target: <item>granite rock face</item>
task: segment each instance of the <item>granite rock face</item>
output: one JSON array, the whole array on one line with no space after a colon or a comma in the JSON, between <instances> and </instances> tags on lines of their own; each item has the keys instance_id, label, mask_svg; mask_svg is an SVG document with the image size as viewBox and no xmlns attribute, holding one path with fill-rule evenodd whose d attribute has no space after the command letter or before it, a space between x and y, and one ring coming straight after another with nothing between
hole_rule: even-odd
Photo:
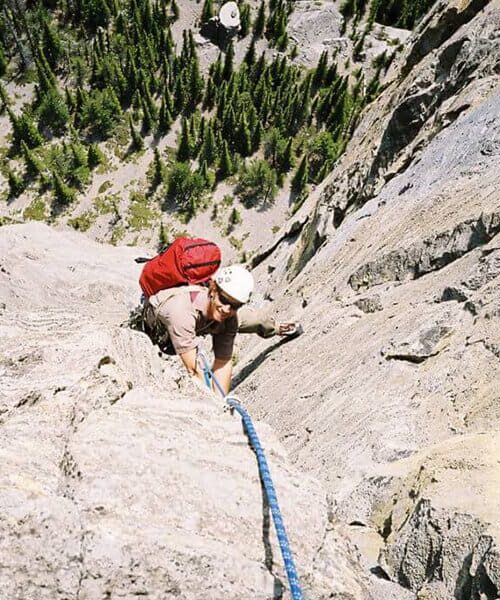
<instances>
[{"instance_id":1,"label":"granite rock face","mask_svg":"<svg viewBox=\"0 0 500 600\"><path fill-rule=\"evenodd\" d=\"M138 300L136 249L105 247L84 238L81 234L56 232L39 224L7 226L0 229L0 526L0 599L16 600L124 598L243 599L288 598L287 582L268 507L264 500L255 459L242 430L241 421L187 379L176 358L162 359L145 335L126 326L128 313ZM360 569L358 552L334 529L325 492L315 480L291 467L281 446L267 425L256 425L266 452L303 587L310 598L375 598L369 575ZM379 588L390 599L393 585L381 581Z\"/></svg>"},{"instance_id":2,"label":"granite rock face","mask_svg":"<svg viewBox=\"0 0 500 600\"><path fill-rule=\"evenodd\" d=\"M333 503L332 514L357 545L365 568L410 590L416 599L496 599L500 594L498 578L499 530L500 449L499 445L500 315L499 225L500 205L500 3L496 2L438 2L411 39L403 59L391 68L383 93L365 112L349 145L330 176L316 189L294 219L302 228L289 231L256 266L261 286L272 291L274 310L283 318L301 320L306 334L288 344L245 344L250 354L239 371L239 392L252 398L251 409L274 427L297 465L324 481ZM282 389L287 402L270 404L264 400L276 389Z\"/></svg>"}]
</instances>

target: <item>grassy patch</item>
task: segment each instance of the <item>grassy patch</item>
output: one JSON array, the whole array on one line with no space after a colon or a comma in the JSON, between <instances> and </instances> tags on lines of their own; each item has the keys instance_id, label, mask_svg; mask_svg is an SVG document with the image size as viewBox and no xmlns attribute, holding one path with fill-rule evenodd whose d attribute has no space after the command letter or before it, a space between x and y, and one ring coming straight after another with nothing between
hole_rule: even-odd
<instances>
[{"instance_id":1,"label":"grassy patch","mask_svg":"<svg viewBox=\"0 0 500 600\"><path fill-rule=\"evenodd\" d=\"M24 210L23 215L24 220L47 221L47 213L46 211L47 207L45 202L42 199L38 198L33 200L29 206Z\"/></svg>"},{"instance_id":2,"label":"grassy patch","mask_svg":"<svg viewBox=\"0 0 500 600\"><path fill-rule=\"evenodd\" d=\"M128 146L130 139L128 126L125 122L121 122L115 129L113 137L117 145L122 148Z\"/></svg>"},{"instance_id":3,"label":"grassy patch","mask_svg":"<svg viewBox=\"0 0 500 600\"><path fill-rule=\"evenodd\" d=\"M20 222L8 216L0 216L0 227L2 226L14 224L18 224Z\"/></svg>"},{"instance_id":4,"label":"grassy patch","mask_svg":"<svg viewBox=\"0 0 500 600\"><path fill-rule=\"evenodd\" d=\"M234 236L230 236L229 239L229 241L233 247L237 250L241 252L243 247L243 241L239 239Z\"/></svg>"},{"instance_id":5,"label":"grassy patch","mask_svg":"<svg viewBox=\"0 0 500 600\"><path fill-rule=\"evenodd\" d=\"M118 244L124 237L125 235L125 228L123 225L119 225L114 228L114 229L111 236L110 242L114 245Z\"/></svg>"},{"instance_id":6,"label":"grassy patch","mask_svg":"<svg viewBox=\"0 0 500 600\"><path fill-rule=\"evenodd\" d=\"M96 169L96 173L99 174L103 174L107 173L110 169L110 163L107 158L106 159L103 163L99 164L97 168Z\"/></svg>"},{"instance_id":7,"label":"grassy patch","mask_svg":"<svg viewBox=\"0 0 500 600\"><path fill-rule=\"evenodd\" d=\"M68 224L76 230L84 232L88 230L95 221L96 217L96 213L92 211L86 211L80 215L68 220Z\"/></svg>"},{"instance_id":8,"label":"grassy patch","mask_svg":"<svg viewBox=\"0 0 500 600\"><path fill-rule=\"evenodd\" d=\"M98 190L99 195L100 194L105 192L110 188L113 186L112 182L108 180L107 180L101 184Z\"/></svg>"},{"instance_id":9,"label":"grassy patch","mask_svg":"<svg viewBox=\"0 0 500 600\"><path fill-rule=\"evenodd\" d=\"M117 210L119 199L119 194L111 194L103 197L97 197L94 201L94 205L99 215L103 215L115 213L117 212Z\"/></svg>"},{"instance_id":10,"label":"grassy patch","mask_svg":"<svg viewBox=\"0 0 500 600\"><path fill-rule=\"evenodd\" d=\"M131 200L128 211L128 217L127 221L130 228L135 231L139 231L144 229L151 228L153 222L159 218L159 213L150 206L144 194L137 192L131 194Z\"/></svg>"},{"instance_id":11,"label":"grassy patch","mask_svg":"<svg viewBox=\"0 0 500 600\"><path fill-rule=\"evenodd\" d=\"M32 65L21 73L21 74L18 78L17 83L21 85L32 83L38 83L38 76L36 66Z\"/></svg>"}]
</instances>

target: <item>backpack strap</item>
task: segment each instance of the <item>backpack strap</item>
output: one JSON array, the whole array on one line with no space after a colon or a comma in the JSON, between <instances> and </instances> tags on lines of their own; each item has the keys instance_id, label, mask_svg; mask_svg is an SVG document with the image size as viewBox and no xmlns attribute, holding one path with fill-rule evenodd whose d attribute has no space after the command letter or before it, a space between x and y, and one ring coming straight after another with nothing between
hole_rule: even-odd
<instances>
[{"instance_id":1,"label":"backpack strap","mask_svg":"<svg viewBox=\"0 0 500 600\"><path fill-rule=\"evenodd\" d=\"M183 286L162 290L148 299L149 302L153 307L156 312L161 308L162 304L172 298L178 295L188 292L197 294L205 288L200 285L186 285L188 286ZM191 296L191 302L193 299Z\"/></svg>"}]
</instances>

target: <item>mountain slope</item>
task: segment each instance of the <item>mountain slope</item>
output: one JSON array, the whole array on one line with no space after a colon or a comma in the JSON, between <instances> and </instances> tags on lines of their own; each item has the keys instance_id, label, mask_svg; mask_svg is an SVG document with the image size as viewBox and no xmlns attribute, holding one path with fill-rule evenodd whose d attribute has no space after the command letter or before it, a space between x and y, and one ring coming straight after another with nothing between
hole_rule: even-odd
<instances>
[{"instance_id":1,"label":"mountain slope","mask_svg":"<svg viewBox=\"0 0 500 600\"><path fill-rule=\"evenodd\" d=\"M500 281L498 233L500 229L500 88L498 79L500 3L438 3L394 73L394 81L364 115L342 159L271 252L263 254L256 270L278 313L303 321L307 334L287 346L253 345L239 375L241 393L252 395L251 409L273 426L299 466L323 479L335 502L334 515L358 541L368 565L382 568L391 579L412 590L421 598L497 598L499 586L498 518L493 507L498 504L498 399L500 328ZM427 49L407 75L404 62L415 56L416 47ZM287 402L270 403L266 400L275 389L283 389Z\"/></svg>"}]
</instances>

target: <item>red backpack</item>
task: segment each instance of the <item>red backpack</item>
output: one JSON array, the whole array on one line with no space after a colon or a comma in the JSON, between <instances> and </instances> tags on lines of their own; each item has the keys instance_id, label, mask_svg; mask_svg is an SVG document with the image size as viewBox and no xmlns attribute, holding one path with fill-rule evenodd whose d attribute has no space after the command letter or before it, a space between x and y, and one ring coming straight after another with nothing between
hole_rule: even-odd
<instances>
[{"instance_id":1,"label":"red backpack","mask_svg":"<svg viewBox=\"0 0 500 600\"><path fill-rule=\"evenodd\" d=\"M198 284L207 282L220 266L221 260L221 252L218 246L214 243L201 238L178 238L157 256L147 261L142 271L139 282L145 296L149 297L162 290L177 286Z\"/></svg>"}]
</instances>

